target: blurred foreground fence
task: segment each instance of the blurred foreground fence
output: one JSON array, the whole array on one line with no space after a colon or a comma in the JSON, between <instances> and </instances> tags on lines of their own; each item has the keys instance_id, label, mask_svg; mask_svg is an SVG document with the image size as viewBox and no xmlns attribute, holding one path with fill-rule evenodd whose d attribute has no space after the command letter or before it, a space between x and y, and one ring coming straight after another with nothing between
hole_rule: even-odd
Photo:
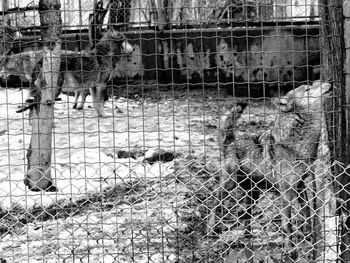
<instances>
[{"instance_id":1,"label":"blurred foreground fence","mask_svg":"<svg viewBox=\"0 0 350 263\"><path fill-rule=\"evenodd\" d=\"M250 262L254 263L287 262L349 262L348 218L349 180L350 171L347 162L347 89L343 68L345 62L342 11L342 3L310 0L218 1L82 1L8 1L2 3L2 26L0 76L0 262ZM45 21L44 3L54 15L60 8L62 21L52 15ZM318 84L320 78L330 82Z\"/></svg>"}]
</instances>

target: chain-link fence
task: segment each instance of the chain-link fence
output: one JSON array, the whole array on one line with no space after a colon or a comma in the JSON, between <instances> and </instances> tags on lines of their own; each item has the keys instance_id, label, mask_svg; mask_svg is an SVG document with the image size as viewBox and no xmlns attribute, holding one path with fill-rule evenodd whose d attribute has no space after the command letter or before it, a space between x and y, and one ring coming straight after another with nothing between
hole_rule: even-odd
<instances>
[{"instance_id":1,"label":"chain-link fence","mask_svg":"<svg viewBox=\"0 0 350 263\"><path fill-rule=\"evenodd\" d=\"M329 58L333 51L326 48L325 22L343 23L326 13L325 9L335 7L322 5L313 0L209 1L141 1L127 0L93 1L73 0L31 1L10 0L2 2L0 100L0 262L250 262L255 263L286 262L349 262L345 256L347 249L348 179L350 172L343 155L343 121L345 89L342 78L328 79L327 71L333 69L339 77L341 65ZM51 3L51 24L44 19L46 3ZM63 31L54 19L59 9Z\"/></svg>"}]
</instances>

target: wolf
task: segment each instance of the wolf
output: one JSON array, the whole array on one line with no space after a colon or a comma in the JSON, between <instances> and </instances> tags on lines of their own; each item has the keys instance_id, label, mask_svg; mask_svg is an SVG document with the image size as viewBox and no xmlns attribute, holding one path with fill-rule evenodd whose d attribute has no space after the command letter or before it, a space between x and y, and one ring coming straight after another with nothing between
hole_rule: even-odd
<instances>
[{"instance_id":1,"label":"wolf","mask_svg":"<svg viewBox=\"0 0 350 263\"><path fill-rule=\"evenodd\" d=\"M7 79L11 75L18 76L21 81L32 83L32 76L35 68L39 61L43 60L43 54L41 50L37 51L26 51L19 53L5 56L3 59L3 63L1 63L0 72L0 78Z\"/></svg>"},{"instance_id":2,"label":"wolf","mask_svg":"<svg viewBox=\"0 0 350 263\"><path fill-rule=\"evenodd\" d=\"M4 57L1 65L0 66L0 78L4 80L8 79L11 75L16 76L24 83L28 83L32 85L32 87L29 91L26 97L26 102L30 102L34 100L34 96L33 85L38 75L42 66L43 53L42 50L32 50L30 51L25 51L20 53L8 55ZM86 97L88 95L88 91L84 90L79 91L78 89L70 88L69 85L69 80L65 80L62 86L62 91L68 93L74 93L74 98L73 109L77 109L79 110L83 109ZM62 53L66 55L72 55L74 54L78 56L82 53L68 50L63 50ZM78 106L78 100L81 95L82 100Z\"/></svg>"},{"instance_id":3,"label":"wolf","mask_svg":"<svg viewBox=\"0 0 350 263\"><path fill-rule=\"evenodd\" d=\"M25 51L20 53L8 55L4 56L4 57L0 66L0 79L7 80L11 76L16 76L24 83L28 83L33 86L35 80L38 75L36 71L40 71L42 64L43 54L42 50L32 50L30 51ZM73 90L75 97L73 108L77 108L77 103L78 99L82 92L78 92L77 90ZM32 88L30 89L26 97L26 102L33 100L34 93ZM78 54L80 53L68 50L65 50L61 52L64 54ZM78 109L82 109L84 107L80 105ZM86 92L84 92L84 100L86 96ZM64 87L62 91L65 91ZM70 91L70 89L67 90Z\"/></svg>"},{"instance_id":4,"label":"wolf","mask_svg":"<svg viewBox=\"0 0 350 263\"><path fill-rule=\"evenodd\" d=\"M0 77L5 79L10 75L5 69L8 62L8 58L13 55L14 51L15 42L22 38L23 36L18 29L17 29L5 24L1 25L0 26ZM12 60L10 64L14 67L19 65ZM23 67L21 67L16 69L16 72L23 72ZM22 81L26 81L24 74L21 74L23 78L21 78ZM25 63L24 67L27 67L27 63ZM35 65L34 63L32 69L36 66ZM31 77L30 76L31 72L27 76Z\"/></svg>"},{"instance_id":5,"label":"wolf","mask_svg":"<svg viewBox=\"0 0 350 263\"><path fill-rule=\"evenodd\" d=\"M114 66L123 54L128 54L133 51L133 47L129 44L124 35L114 30L108 30L93 50L79 54L62 54L61 59L58 77L56 93L52 97L57 99L65 79L67 79L71 87L79 92L89 90L93 99L93 104L98 116L105 116L103 105L104 103L104 92L106 88L107 81L114 76ZM45 190L52 191L57 189L53 185L51 175L46 173L30 173L28 172L24 181L25 185L32 191L38 191ZM31 114L38 103L40 103L41 88L43 73L39 70L34 70L39 76L33 77L34 83L34 87L32 91L34 98L33 104L29 107ZM41 62L39 62L39 68Z\"/></svg>"},{"instance_id":6,"label":"wolf","mask_svg":"<svg viewBox=\"0 0 350 263\"><path fill-rule=\"evenodd\" d=\"M58 87L62 88L64 82L68 86L74 90L82 93L83 102L85 97L85 91L89 90L92 97L93 104L98 116L105 116L104 108L105 92L108 82L115 76L114 69L121 56L126 55L130 55L133 51L132 45L128 42L123 34L114 30L108 30L96 45L94 49L88 52L83 52L80 54L63 54L61 58L60 73L58 81Z\"/></svg>"},{"instance_id":7,"label":"wolf","mask_svg":"<svg viewBox=\"0 0 350 263\"><path fill-rule=\"evenodd\" d=\"M14 46L15 41L23 37L19 30L8 25L2 23L0 26L0 64L2 64L3 60L3 58L11 53Z\"/></svg>"},{"instance_id":8,"label":"wolf","mask_svg":"<svg viewBox=\"0 0 350 263\"><path fill-rule=\"evenodd\" d=\"M108 29L101 39L92 50L79 52L70 51L66 50L62 51L60 70L58 85L60 91L74 93L74 101L73 108L82 109L84 105L85 99L89 91L93 98L94 108L96 109L98 116L105 116L103 107L107 82L113 78L116 74L114 69L119 60L120 56L130 56L133 51L132 45L128 42L123 34L113 29ZM6 57L1 65L0 72L0 77L6 78L10 75L18 75L23 82L30 82L32 87L29 92L27 100L29 104L34 101L36 92L34 83L40 73L42 65L43 54L41 50L36 51L28 51L12 55ZM78 106L78 99L80 95L82 99ZM29 108L27 104L24 109ZM24 110L22 108L19 112Z\"/></svg>"},{"instance_id":9,"label":"wolf","mask_svg":"<svg viewBox=\"0 0 350 263\"><path fill-rule=\"evenodd\" d=\"M264 178L280 191L282 204L282 226L286 235L285 248L292 247L290 238L292 233L291 214L293 201L297 200L301 203L302 213L305 218L310 218L310 208L306 203L308 197L300 198L307 193L303 188L306 179L313 175L310 171L317 158L317 153L324 121L323 105L331 96L332 86L330 82L316 81L311 85L303 85L289 92L283 97L273 100L273 104L278 108L278 114L273 128L265 132L255 136L246 135L241 138L237 138L234 128L236 121L241 115L246 105L235 105L222 116L219 126L219 138L224 158L222 166L224 171L221 175L220 186L215 194L217 202L215 208L211 212L209 216L208 228L212 229L216 223L216 209L227 194L232 183L230 179L234 179L238 172L257 178Z\"/></svg>"}]
</instances>

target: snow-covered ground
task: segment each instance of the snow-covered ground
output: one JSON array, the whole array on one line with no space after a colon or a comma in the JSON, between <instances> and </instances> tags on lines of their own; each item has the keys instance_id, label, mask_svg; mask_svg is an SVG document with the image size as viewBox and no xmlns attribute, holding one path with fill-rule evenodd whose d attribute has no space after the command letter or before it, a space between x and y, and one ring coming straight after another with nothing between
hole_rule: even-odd
<instances>
[{"instance_id":1,"label":"snow-covered ground","mask_svg":"<svg viewBox=\"0 0 350 263\"><path fill-rule=\"evenodd\" d=\"M166 163L156 163L152 165L142 162L144 157L142 153L137 159L117 158L120 151L137 151L143 153L148 150L161 148L186 157L191 155L203 157L217 147L215 136L216 115L215 108L211 109L211 105L217 107L214 102L210 103L204 101L200 98L192 100L188 98L182 98L178 100L167 98L156 100L147 98L135 100L120 98L115 101L110 99L106 104L106 112L109 117L97 119L95 111L91 106L90 95L83 111L72 110L73 97L61 95L62 101L57 102L55 106L55 127L53 131L52 175L59 190L57 193L35 192L28 191L24 186L23 181L27 166L26 152L30 142L31 130L28 120L28 111L23 113L16 113L18 106L22 104L26 96L25 92L15 89L0 89L0 203L2 208L18 207L29 208L35 204L45 206L62 198L74 199L89 192L98 192L105 187L112 186L124 180L131 180L139 178L163 177L172 172L172 162ZM116 105L122 111L116 110Z\"/></svg>"},{"instance_id":2,"label":"snow-covered ground","mask_svg":"<svg viewBox=\"0 0 350 263\"><path fill-rule=\"evenodd\" d=\"M211 92L180 90L157 91L157 89L145 91L140 89L135 96L131 94L128 99L121 97L116 100L110 99L106 104L107 118L97 118L89 100L83 111L72 110L73 97L61 95L62 101L55 103L55 127L53 133L52 173L59 192L32 192L25 188L23 181L26 170L26 152L30 142L31 128L28 122L28 112L15 113L26 97L21 91L13 89L0 89L0 206L0 235L0 257L10 262L187 262L203 257L218 258L217 251L212 246L222 246L205 235L205 225L212 188L216 184L213 176L205 170L205 163L220 156L217 139L218 115L233 103L232 98L217 98L215 90ZM250 133L268 128L273 122L275 112L268 104L252 102L238 123L240 131ZM176 154L175 160L152 163L144 160L159 149ZM130 152L133 158L126 158Z\"/></svg>"},{"instance_id":3,"label":"snow-covered ground","mask_svg":"<svg viewBox=\"0 0 350 263\"><path fill-rule=\"evenodd\" d=\"M0 243L0 256L11 262L149 262L176 261L175 250L169 248L169 243L176 241L175 230L183 227L175 215L177 208L184 202L185 194L189 190L186 185L178 186L174 173L174 161L149 163L143 161L150 151L160 149L174 153L181 158L203 158L217 150L216 133L217 103L209 98L196 97L192 98L181 96L176 99L151 92L151 96L136 100L121 98L115 101L111 99L106 103L106 111L109 117L97 118L89 100L83 111L72 110L73 97L61 95L62 100L55 104L55 127L53 133L52 174L60 192L53 193L29 191L24 185L23 181L26 170L26 151L30 143L31 127L28 122L28 112L16 113L18 106L22 104L26 96L23 92L15 89L0 89L0 202L2 210L11 209L2 215L7 218L5 227L0 224L2 239ZM47 221L33 211L37 208L53 218ZM103 202L95 201L91 195L103 196ZM138 153L135 158L121 158L129 153ZM77 208L73 214L71 203ZM181 171L186 173L185 164ZM22 225L23 219L27 224Z\"/></svg>"}]
</instances>

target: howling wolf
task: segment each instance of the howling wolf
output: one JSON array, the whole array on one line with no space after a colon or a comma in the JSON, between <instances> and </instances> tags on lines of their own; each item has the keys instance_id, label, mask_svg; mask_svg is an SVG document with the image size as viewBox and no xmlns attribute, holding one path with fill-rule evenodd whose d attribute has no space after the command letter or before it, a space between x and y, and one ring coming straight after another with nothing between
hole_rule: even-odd
<instances>
[{"instance_id":1,"label":"howling wolf","mask_svg":"<svg viewBox=\"0 0 350 263\"><path fill-rule=\"evenodd\" d=\"M244 136L244 138L237 138L234 129L235 123L242 113L246 105L237 105L231 108L222 118L220 122L220 138L224 159L223 165L224 171L220 177L221 186L216 194L217 198L216 208L228 193L231 182L228 177L235 176L238 171L256 178L264 178L279 189L283 206L282 213L282 226L287 236L285 240L285 247L291 247L290 239L292 230L291 217L293 199L301 201L302 212L305 218L310 218L310 207L306 204L307 198L300 197L305 193L305 189L301 189L300 186L305 186L305 179L311 176L310 168L317 158L318 146L320 142L321 131L324 119L323 105L330 96L332 88L330 83L317 81L310 85L303 85L289 92L283 97L275 100L274 104L279 110L274 127L270 130L257 136ZM209 217L208 227L213 228L216 222L215 207Z\"/></svg>"}]
</instances>

